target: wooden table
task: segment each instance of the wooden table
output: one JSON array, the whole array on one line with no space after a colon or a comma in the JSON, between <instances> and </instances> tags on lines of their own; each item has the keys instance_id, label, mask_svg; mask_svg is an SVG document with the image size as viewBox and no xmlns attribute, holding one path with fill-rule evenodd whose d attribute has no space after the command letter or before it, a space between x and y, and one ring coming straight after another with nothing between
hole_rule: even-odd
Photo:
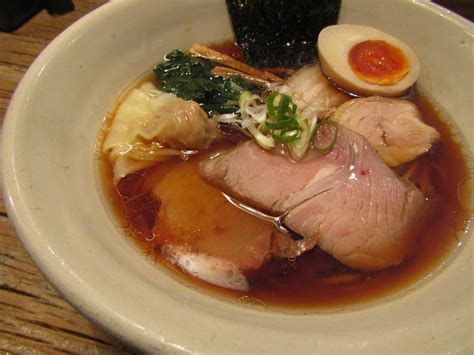
<instances>
[{"instance_id":1,"label":"wooden table","mask_svg":"<svg viewBox=\"0 0 474 355\"><path fill-rule=\"evenodd\" d=\"M0 198L0 352L27 353L123 353L129 352L116 340L95 326L76 311L60 296L55 291L36 268L23 248L10 224L3 202ZM25 25L12 34L0 33L0 122L2 122L10 99L16 87L26 70L46 45L71 24L87 13L105 3L107 0L75 0L76 10L64 16L52 17L44 11L33 18ZM442 0L438 2L465 16L472 21L474 17L474 5L472 0Z\"/></svg>"}]
</instances>

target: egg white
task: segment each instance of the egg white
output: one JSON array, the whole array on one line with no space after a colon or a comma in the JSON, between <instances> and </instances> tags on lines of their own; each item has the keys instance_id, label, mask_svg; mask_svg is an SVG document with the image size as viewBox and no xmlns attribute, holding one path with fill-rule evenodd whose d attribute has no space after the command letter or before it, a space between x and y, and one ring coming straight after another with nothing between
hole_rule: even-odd
<instances>
[{"instance_id":1,"label":"egg white","mask_svg":"<svg viewBox=\"0 0 474 355\"><path fill-rule=\"evenodd\" d=\"M327 27L320 32L318 39L318 52L321 67L326 76L342 89L350 93L362 96L378 95L389 97L394 97L403 95L415 82L418 78L420 70L420 64L418 58L413 50L404 43L392 36L375 28L359 25L341 24ZM361 79L355 74L350 66L348 58L350 49L358 43L369 40L382 40L402 50L408 60L410 67L409 71L403 79L395 84L391 85L382 85L369 83Z\"/></svg>"}]
</instances>

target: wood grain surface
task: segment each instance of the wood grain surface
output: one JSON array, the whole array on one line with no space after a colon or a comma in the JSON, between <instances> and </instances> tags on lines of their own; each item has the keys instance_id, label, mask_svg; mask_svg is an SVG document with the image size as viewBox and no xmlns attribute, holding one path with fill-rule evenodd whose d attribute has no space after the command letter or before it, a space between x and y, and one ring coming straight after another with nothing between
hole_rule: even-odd
<instances>
[{"instance_id":1,"label":"wood grain surface","mask_svg":"<svg viewBox=\"0 0 474 355\"><path fill-rule=\"evenodd\" d=\"M127 352L119 342L95 326L76 311L54 290L36 268L23 248L9 222L2 198L0 204L0 352L29 354L44 353L50 354L63 353L79 353L114 354ZM76 0L74 12L61 16L51 16L44 10L22 27L13 33L0 33L0 118L2 122L10 99L17 85L25 72L42 50L60 33L78 19L106 2L105 0Z\"/></svg>"},{"instance_id":2,"label":"wood grain surface","mask_svg":"<svg viewBox=\"0 0 474 355\"><path fill-rule=\"evenodd\" d=\"M0 198L0 352L11 353L46 353L50 354L63 353L95 353L99 354L132 352L116 340L95 326L76 311L54 290L36 268L23 248L10 224L3 200ZM0 123L2 123L8 104L17 85L27 69L42 50L60 33L78 19L106 2L105 0L75 0L75 11L66 15L53 17L44 11L35 16L26 24L12 33L0 33ZM437 2L473 20L474 0L438 0Z\"/></svg>"}]
</instances>

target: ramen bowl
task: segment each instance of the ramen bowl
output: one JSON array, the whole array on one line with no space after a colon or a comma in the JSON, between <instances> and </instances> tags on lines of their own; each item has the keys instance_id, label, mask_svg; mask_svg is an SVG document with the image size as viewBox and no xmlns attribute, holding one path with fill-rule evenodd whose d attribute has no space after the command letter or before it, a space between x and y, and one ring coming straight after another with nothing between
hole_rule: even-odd
<instances>
[{"instance_id":1,"label":"ramen bowl","mask_svg":"<svg viewBox=\"0 0 474 355\"><path fill-rule=\"evenodd\" d=\"M462 244L428 280L395 297L365 307L328 312L293 312L275 311L216 297L184 283L146 258L140 250L125 237L104 198L97 172L96 144L103 121L122 89L174 48L187 48L194 42L208 42L229 39L233 36L224 1L156 1L113 1L84 17L54 40L27 71L11 102L3 129L4 190L8 211L20 238L36 264L58 291L83 314L120 339L146 352L247 353L354 353L460 352L473 350L473 248L469 228L458 233ZM339 22L369 25L393 34L411 46L419 56L422 66L419 84L442 109L443 116L450 118L458 139L463 142L466 155L470 157L474 141L472 125L472 48L473 24L427 1L345 0L342 6Z\"/></svg>"}]
</instances>

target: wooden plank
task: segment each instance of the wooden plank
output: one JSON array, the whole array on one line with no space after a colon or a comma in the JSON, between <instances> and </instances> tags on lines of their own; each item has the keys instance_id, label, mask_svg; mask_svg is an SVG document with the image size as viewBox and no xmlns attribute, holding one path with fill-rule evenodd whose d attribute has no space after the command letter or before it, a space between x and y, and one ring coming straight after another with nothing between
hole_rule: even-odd
<instances>
[{"instance_id":1,"label":"wooden plank","mask_svg":"<svg viewBox=\"0 0 474 355\"><path fill-rule=\"evenodd\" d=\"M0 203L0 352L42 354L85 353L114 354L127 352L117 340L105 333L81 315L54 290L32 263L17 237L5 213L5 206L2 199ZM75 0L76 11L64 16L53 17L43 11L14 33L0 33L0 122L2 122L9 102L17 86L27 69L38 55L57 35L82 16L106 2L105 0Z\"/></svg>"},{"instance_id":2,"label":"wooden plank","mask_svg":"<svg viewBox=\"0 0 474 355\"><path fill-rule=\"evenodd\" d=\"M23 352L38 351L50 353L64 352L85 353L95 352L102 353L112 353L125 352L119 342L103 332L77 312L64 300L60 297L52 287L37 270L24 250L9 222L7 217L0 216L0 232L1 238L0 261L0 350L14 352Z\"/></svg>"}]
</instances>

